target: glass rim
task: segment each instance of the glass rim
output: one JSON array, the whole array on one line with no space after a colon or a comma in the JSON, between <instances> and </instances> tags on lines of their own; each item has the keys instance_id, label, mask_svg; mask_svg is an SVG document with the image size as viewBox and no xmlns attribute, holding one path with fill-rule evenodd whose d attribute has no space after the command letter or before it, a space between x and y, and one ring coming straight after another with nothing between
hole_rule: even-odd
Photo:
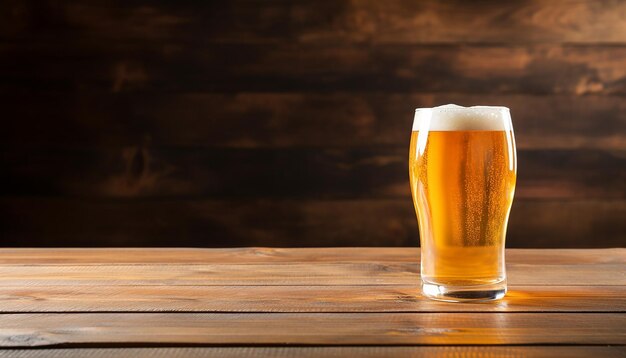
<instances>
[{"instance_id":1,"label":"glass rim","mask_svg":"<svg viewBox=\"0 0 626 358\"><path fill-rule=\"evenodd\" d=\"M457 130L513 130L510 108L503 106L478 106L466 107L450 104L441 106L429 108L417 108L414 115L412 130L417 131L421 128L424 130L444 130L448 131Z\"/></svg>"},{"instance_id":2,"label":"glass rim","mask_svg":"<svg viewBox=\"0 0 626 358\"><path fill-rule=\"evenodd\" d=\"M510 112L510 108L505 106L482 105L466 106L456 106L439 105L441 106L429 107L419 107L415 109L415 112L426 110L452 111L456 111L479 110L483 110L487 109L492 110L505 110Z\"/></svg>"}]
</instances>

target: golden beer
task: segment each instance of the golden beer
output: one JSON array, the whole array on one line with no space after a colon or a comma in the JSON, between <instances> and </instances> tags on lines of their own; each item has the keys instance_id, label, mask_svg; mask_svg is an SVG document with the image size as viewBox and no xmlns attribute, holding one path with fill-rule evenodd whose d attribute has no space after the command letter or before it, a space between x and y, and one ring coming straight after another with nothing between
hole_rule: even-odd
<instances>
[{"instance_id":1,"label":"golden beer","mask_svg":"<svg viewBox=\"0 0 626 358\"><path fill-rule=\"evenodd\" d=\"M419 223L422 258L420 263L424 294L433 298L452 301L501 298L506 293L506 278L504 260L505 235L516 182L516 159L514 138L508 109L501 107L472 107L445 106L428 109L417 115L411 138L409 161L411 189Z\"/></svg>"}]
</instances>

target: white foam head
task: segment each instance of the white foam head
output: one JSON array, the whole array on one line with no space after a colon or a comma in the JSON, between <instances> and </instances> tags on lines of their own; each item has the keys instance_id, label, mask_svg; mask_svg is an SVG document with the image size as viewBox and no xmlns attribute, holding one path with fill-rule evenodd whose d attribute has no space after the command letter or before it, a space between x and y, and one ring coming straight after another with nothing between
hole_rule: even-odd
<instances>
[{"instance_id":1,"label":"white foam head","mask_svg":"<svg viewBox=\"0 0 626 358\"><path fill-rule=\"evenodd\" d=\"M500 106L479 106L465 107L451 104L430 108L420 108L416 109L413 125L413 131L459 131L476 130L499 131L508 131L512 130L509 108Z\"/></svg>"}]
</instances>

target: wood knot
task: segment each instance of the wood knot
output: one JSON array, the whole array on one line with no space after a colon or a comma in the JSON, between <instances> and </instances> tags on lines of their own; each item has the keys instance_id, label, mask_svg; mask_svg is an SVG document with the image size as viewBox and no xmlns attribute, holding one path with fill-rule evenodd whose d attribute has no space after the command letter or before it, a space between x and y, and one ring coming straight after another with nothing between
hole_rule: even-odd
<instances>
[{"instance_id":1,"label":"wood knot","mask_svg":"<svg viewBox=\"0 0 626 358\"><path fill-rule=\"evenodd\" d=\"M33 333L34 334L22 334L12 335L4 337L4 341L6 346L36 346L47 345L51 343L51 342L37 334Z\"/></svg>"}]
</instances>

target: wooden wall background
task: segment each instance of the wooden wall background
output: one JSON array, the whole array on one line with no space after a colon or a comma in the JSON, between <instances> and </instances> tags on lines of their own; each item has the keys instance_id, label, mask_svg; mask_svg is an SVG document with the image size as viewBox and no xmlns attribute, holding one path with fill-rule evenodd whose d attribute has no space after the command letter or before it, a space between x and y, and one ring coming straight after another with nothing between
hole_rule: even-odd
<instances>
[{"instance_id":1,"label":"wooden wall background","mask_svg":"<svg viewBox=\"0 0 626 358\"><path fill-rule=\"evenodd\" d=\"M409 192L407 168L408 145L414 107L449 103L506 105L512 109L519 153L519 185L509 224L508 247L597 247L626 245L626 1L417 1L413 0L255 1L104 1L5 0L0 3L0 52L1 184L0 194L1 246L265 246L418 245L417 227Z\"/></svg>"}]
</instances>

